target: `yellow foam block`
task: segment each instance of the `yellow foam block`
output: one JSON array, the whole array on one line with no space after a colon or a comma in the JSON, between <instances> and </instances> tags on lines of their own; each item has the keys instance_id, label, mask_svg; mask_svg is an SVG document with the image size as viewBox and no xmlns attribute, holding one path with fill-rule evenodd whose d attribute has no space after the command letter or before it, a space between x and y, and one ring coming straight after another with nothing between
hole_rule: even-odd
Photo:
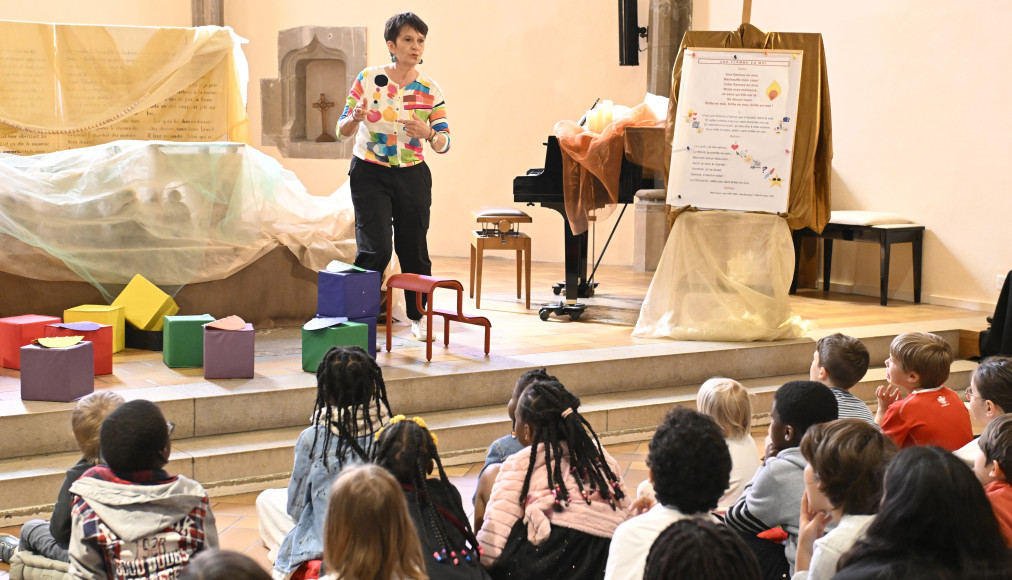
<instances>
[{"instance_id":1,"label":"yellow foam block","mask_svg":"<svg viewBox=\"0 0 1012 580\"><path fill-rule=\"evenodd\" d=\"M139 274L134 276L130 282L113 302L112 306L124 306L125 319L139 329L151 331L161 331L163 327L163 317L175 315L180 309L171 297L145 278Z\"/></svg>"},{"instance_id":2,"label":"yellow foam block","mask_svg":"<svg viewBox=\"0 0 1012 580\"><path fill-rule=\"evenodd\" d=\"M121 352L125 347L125 315L123 306L111 305L81 305L64 311L63 320L68 323L75 322L92 322L112 326L113 330L113 352Z\"/></svg>"}]
</instances>

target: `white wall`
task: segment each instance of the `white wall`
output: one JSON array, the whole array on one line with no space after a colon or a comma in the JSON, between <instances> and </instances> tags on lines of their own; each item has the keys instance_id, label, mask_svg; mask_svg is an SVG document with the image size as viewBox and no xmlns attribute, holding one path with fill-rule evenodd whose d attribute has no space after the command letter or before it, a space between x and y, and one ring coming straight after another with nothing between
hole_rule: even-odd
<instances>
[{"instance_id":1,"label":"white wall","mask_svg":"<svg viewBox=\"0 0 1012 580\"><path fill-rule=\"evenodd\" d=\"M832 106L834 158L833 209L874 210L898 213L926 226L922 298L925 302L991 310L997 297L996 276L1012 270L1012 240L1007 223L1012 212L1012 177L1009 172L1012 155L1012 109L1009 104L1012 37L1008 33L1012 4L999 0L976 0L961 3L927 2L915 0L857 0L845 3L781 0L753 2L752 23L766 31L822 33L825 44ZM871 244L835 244L832 281L849 291L878 295L878 248ZM735 28L741 20L741 3L695 0L694 28L720 30ZM912 298L912 272L909 245L894 246L890 285L891 295Z\"/></svg>"}]
</instances>

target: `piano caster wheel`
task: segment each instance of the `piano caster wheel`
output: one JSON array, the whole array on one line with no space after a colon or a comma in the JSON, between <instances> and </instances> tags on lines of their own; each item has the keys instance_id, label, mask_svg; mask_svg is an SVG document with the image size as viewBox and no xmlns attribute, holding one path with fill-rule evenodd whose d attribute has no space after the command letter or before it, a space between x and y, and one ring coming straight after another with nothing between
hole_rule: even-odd
<instances>
[{"instance_id":1,"label":"piano caster wheel","mask_svg":"<svg viewBox=\"0 0 1012 580\"><path fill-rule=\"evenodd\" d=\"M539 316L542 321L547 321L552 313L558 316L568 315L571 321L578 321L587 307L583 304L578 303L572 305L563 303L555 304L543 304L539 310Z\"/></svg>"},{"instance_id":2,"label":"piano caster wheel","mask_svg":"<svg viewBox=\"0 0 1012 580\"><path fill-rule=\"evenodd\" d=\"M561 284L556 284L558 285L553 286L553 291L554 295L558 296L561 295L562 288L565 286Z\"/></svg>"}]
</instances>

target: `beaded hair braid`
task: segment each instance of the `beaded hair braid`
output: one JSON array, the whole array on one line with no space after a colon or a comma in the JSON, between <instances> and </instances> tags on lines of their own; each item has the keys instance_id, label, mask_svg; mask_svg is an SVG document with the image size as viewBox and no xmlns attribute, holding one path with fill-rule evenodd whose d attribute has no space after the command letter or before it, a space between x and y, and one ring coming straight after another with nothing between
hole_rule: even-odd
<instances>
[{"instance_id":1,"label":"beaded hair braid","mask_svg":"<svg viewBox=\"0 0 1012 580\"><path fill-rule=\"evenodd\" d=\"M460 502L449 502L453 505L440 506L433 503L427 475L431 462L435 462L440 480L446 489L451 487L442 465L432 436L427 428L412 420L403 420L386 426L379 434L375 462L390 471L402 485L411 485L427 529L440 549L431 555L439 562L458 565L463 562L478 566L481 549ZM464 543L456 546L447 531L447 525L458 528L464 536Z\"/></svg>"},{"instance_id":2,"label":"beaded hair braid","mask_svg":"<svg viewBox=\"0 0 1012 580\"><path fill-rule=\"evenodd\" d=\"M314 420L333 427L337 430L336 455L342 467L346 454L351 450L363 462L369 461L372 451L375 419L383 416L381 405L386 408L388 416L392 415L388 401L385 384L379 366L360 346L347 347L332 347L324 356L317 369L317 396L314 408ZM323 444L324 464L328 466L329 448L332 436L331 428L323 429ZM368 437L367 447L363 449L358 440L363 437ZM313 446L315 451L319 429L314 435Z\"/></svg>"},{"instance_id":3,"label":"beaded hair braid","mask_svg":"<svg viewBox=\"0 0 1012 580\"><path fill-rule=\"evenodd\" d=\"M561 461L565 453L561 442L567 443L570 471L585 502L589 505L591 501L590 496L596 491L605 499L609 501L613 510L617 509L616 501L624 497L618 478L611 470L604 458L603 449L591 425L577 412L580 402L579 398L554 379L536 381L526 389L518 405L518 412L534 430L529 466L519 498L521 505L525 502L536 462L538 445L544 443L548 485L555 498L554 510L559 511L570 504L569 493L564 483Z\"/></svg>"}]
</instances>

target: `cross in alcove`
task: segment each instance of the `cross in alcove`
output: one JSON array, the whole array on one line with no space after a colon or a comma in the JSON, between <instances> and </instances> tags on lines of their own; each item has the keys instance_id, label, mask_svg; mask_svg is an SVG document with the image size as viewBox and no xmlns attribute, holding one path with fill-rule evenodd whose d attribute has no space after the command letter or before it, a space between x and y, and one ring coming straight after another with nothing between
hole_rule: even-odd
<instances>
[{"instance_id":1,"label":"cross in alcove","mask_svg":"<svg viewBox=\"0 0 1012 580\"><path fill-rule=\"evenodd\" d=\"M335 138L329 134L327 120L327 110L334 107L334 103L327 100L324 92L320 94L320 99L312 104L313 108L319 109L322 116L322 134L316 138L315 142L334 142Z\"/></svg>"}]
</instances>

